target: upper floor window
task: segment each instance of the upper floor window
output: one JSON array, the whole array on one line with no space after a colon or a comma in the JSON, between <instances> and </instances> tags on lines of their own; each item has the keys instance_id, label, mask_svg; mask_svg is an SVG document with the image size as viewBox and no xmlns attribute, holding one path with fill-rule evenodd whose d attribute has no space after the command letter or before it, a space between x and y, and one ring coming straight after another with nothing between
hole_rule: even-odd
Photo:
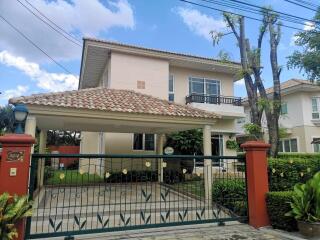
<instances>
[{"instance_id":1,"label":"upper floor window","mask_svg":"<svg viewBox=\"0 0 320 240\"><path fill-rule=\"evenodd\" d=\"M318 97L313 97L312 100L312 119L319 119L320 115L319 117L319 112L320 98Z\"/></svg>"},{"instance_id":2,"label":"upper floor window","mask_svg":"<svg viewBox=\"0 0 320 240\"><path fill-rule=\"evenodd\" d=\"M168 100L173 102L174 100L174 77L171 73L169 76L169 86L168 93L169 91Z\"/></svg>"},{"instance_id":3,"label":"upper floor window","mask_svg":"<svg viewBox=\"0 0 320 240\"><path fill-rule=\"evenodd\" d=\"M220 81L203 78L190 77L189 80L189 94L193 94L191 93L203 95L218 96L220 95Z\"/></svg>"},{"instance_id":4,"label":"upper floor window","mask_svg":"<svg viewBox=\"0 0 320 240\"><path fill-rule=\"evenodd\" d=\"M154 151L155 149L155 136L154 134L150 134L134 133L133 136L133 150L141 150Z\"/></svg>"},{"instance_id":5,"label":"upper floor window","mask_svg":"<svg viewBox=\"0 0 320 240\"><path fill-rule=\"evenodd\" d=\"M279 152L298 152L298 150L297 139L295 138L291 138L293 139L287 139L279 140Z\"/></svg>"},{"instance_id":6,"label":"upper floor window","mask_svg":"<svg viewBox=\"0 0 320 240\"><path fill-rule=\"evenodd\" d=\"M280 114L283 115L288 114L288 110L287 103L281 103L281 105Z\"/></svg>"}]
</instances>

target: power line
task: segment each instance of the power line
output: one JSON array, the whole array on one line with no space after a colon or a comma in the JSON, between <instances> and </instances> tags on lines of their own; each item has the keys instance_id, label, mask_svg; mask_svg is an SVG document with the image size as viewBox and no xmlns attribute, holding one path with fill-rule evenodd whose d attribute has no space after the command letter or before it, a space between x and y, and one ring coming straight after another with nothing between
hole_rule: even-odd
<instances>
[{"instance_id":1,"label":"power line","mask_svg":"<svg viewBox=\"0 0 320 240\"><path fill-rule=\"evenodd\" d=\"M76 41L79 41L77 42L81 43L83 42L79 39L75 37L71 34L58 25L44 14L37 8L27 0L24 1L28 4L36 11L47 20L63 32L68 35Z\"/></svg>"},{"instance_id":2,"label":"power line","mask_svg":"<svg viewBox=\"0 0 320 240\"><path fill-rule=\"evenodd\" d=\"M261 16L262 13L261 12L262 10L266 10L266 8L258 7L254 8L245 6L242 6L236 3L228 2L227 2L228 0L225 0L223 2L214 0L200 0L202 1L218 5L235 9L248 13L248 12ZM279 19L292 23L299 24L305 26L305 22L301 22L300 20L291 18L289 17L279 15ZM232 1L233 0L229 0L230 1Z\"/></svg>"},{"instance_id":3,"label":"power line","mask_svg":"<svg viewBox=\"0 0 320 240\"><path fill-rule=\"evenodd\" d=\"M24 38L35 47L45 55L56 64L66 72L69 74L72 74L69 70L57 61L52 57L45 51L41 48L28 37L16 27L1 15L0 14L0 18L12 28Z\"/></svg>"},{"instance_id":4,"label":"power line","mask_svg":"<svg viewBox=\"0 0 320 240\"><path fill-rule=\"evenodd\" d=\"M297 2L294 2L290 0L283 0L285 1L298 6L311 10L316 12L317 10L307 6L308 5L304 5Z\"/></svg>"},{"instance_id":5,"label":"power line","mask_svg":"<svg viewBox=\"0 0 320 240\"><path fill-rule=\"evenodd\" d=\"M273 13L279 14L280 15L289 17L302 20L305 21L313 22L314 23L318 23L318 21L312 20L305 18L297 16L294 16L294 15L282 12L281 11L273 10L270 9L269 11ZM260 6L253 4L252 4L238 0L230 0L230 1L239 3L245 5L250 6L261 9L261 10L265 10L268 8L264 8Z\"/></svg>"},{"instance_id":6,"label":"power line","mask_svg":"<svg viewBox=\"0 0 320 240\"><path fill-rule=\"evenodd\" d=\"M66 36L65 34L61 33L62 32L58 30L54 27L44 20L39 16L36 14L29 8L19 0L16 1L19 2L22 6L36 17L45 24L56 32L62 36L66 39L78 46L81 47L83 46L77 42L75 42L79 40L77 40L75 41ZM67 34L67 35L72 37L73 36L68 33Z\"/></svg>"},{"instance_id":7,"label":"power line","mask_svg":"<svg viewBox=\"0 0 320 240\"><path fill-rule=\"evenodd\" d=\"M224 12L238 16L242 16L247 18L248 19L254 20L257 21L262 22L263 20L249 16L242 14L238 14L230 11L224 10L217 8L216 8L209 6L197 3L186 0L177 0L179 1L187 3L198 6L209 9L221 12ZM296 30L303 31L303 29L291 26L285 25L286 24L281 24L281 26L292 29Z\"/></svg>"}]
</instances>

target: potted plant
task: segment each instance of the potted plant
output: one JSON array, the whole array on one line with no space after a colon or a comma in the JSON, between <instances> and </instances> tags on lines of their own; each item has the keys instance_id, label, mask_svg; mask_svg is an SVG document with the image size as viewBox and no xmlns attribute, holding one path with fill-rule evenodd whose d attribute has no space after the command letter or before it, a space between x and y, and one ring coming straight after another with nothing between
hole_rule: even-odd
<instances>
[{"instance_id":1,"label":"potted plant","mask_svg":"<svg viewBox=\"0 0 320 240\"><path fill-rule=\"evenodd\" d=\"M314 175L312 179L308 180L305 184L296 184L294 187L294 193L292 197L292 201L290 203L292 210L285 215L294 217L297 221L299 230L303 235L310 237L320 237L320 171Z\"/></svg>"},{"instance_id":2,"label":"potted plant","mask_svg":"<svg viewBox=\"0 0 320 240\"><path fill-rule=\"evenodd\" d=\"M18 236L16 225L20 220L24 218L32 215L32 202L28 200L28 196L11 196L7 193L3 193L0 197L0 240L9 240L17 238Z\"/></svg>"}]
</instances>

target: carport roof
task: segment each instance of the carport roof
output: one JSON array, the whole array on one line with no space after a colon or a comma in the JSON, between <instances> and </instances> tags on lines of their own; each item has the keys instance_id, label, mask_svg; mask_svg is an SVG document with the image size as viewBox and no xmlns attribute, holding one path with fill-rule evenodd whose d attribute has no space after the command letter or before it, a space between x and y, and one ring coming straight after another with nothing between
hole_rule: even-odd
<instances>
[{"instance_id":1,"label":"carport roof","mask_svg":"<svg viewBox=\"0 0 320 240\"><path fill-rule=\"evenodd\" d=\"M167 116L192 118L209 119L221 118L217 114L194 108L185 105L173 103L168 101L145 94L140 93L130 90L109 89L107 88L100 87L98 88L94 88L71 91L59 92L55 93L37 94L29 96L24 96L10 99L9 102L13 104L22 103L27 105L40 106L56 107L89 110L97 110L107 112L113 112L142 114Z\"/></svg>"}]
</instances>

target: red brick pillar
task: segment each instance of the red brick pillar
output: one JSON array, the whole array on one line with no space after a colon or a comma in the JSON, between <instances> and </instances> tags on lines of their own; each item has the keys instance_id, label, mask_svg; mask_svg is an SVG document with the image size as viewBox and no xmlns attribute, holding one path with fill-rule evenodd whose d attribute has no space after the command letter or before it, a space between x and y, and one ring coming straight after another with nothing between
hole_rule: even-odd
<instances>
[{"instance_id":1,"label":"red brick pillar","mask_svg":"<svg viewBox=\"0 0 320 240\"><path fill-rule=\"evenodd\" d=\"M35 139L31 135L21 134L8 134L0 137L0 142L2 145L2 151L0 163L0 194L7 192L12 195L24 195L28 194L29 174L31 147L35 143ZM18 239L24 239L25 227L25 221L21 221L17 226L19 235Z\"/></svg>"},{"instance_id":2,"label":"red brick pillar","mask_svg":"<svg viewBox=\"0 0 320 240\"><path fill-rule=\"evenodd\" d=\"M248 198L249 224L254 227L257 228L269 225L269 221L267 212L266 201L266 194L269 190L267 168L268 164L267 159L267 151L271 145L265 143L261 141L248 141L240 146L246 151L246 174L247 178Z\"/></svg>"}]
</instances>

